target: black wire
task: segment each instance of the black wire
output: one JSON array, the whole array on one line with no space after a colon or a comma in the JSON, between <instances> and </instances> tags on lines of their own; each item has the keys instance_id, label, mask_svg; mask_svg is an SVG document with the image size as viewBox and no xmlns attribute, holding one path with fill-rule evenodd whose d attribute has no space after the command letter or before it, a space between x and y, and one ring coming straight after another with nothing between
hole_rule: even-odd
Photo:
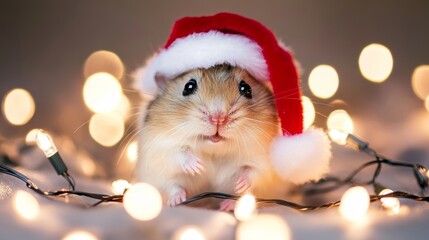
<instances>
[{"instance_id":1,"label":"black wire","mask_svg":"<svg viewBox=\"0 0 429 240\"><path fill-rule=\"evenodd\" d=\"M257 198L254 200L258 203L263 203L274 204L284 206L298 210L303 211L309 211L314 210L325 209L335 207L339 205L341 201L336 201L323 204L319 205L303 205L285 200L279 199L271 199ZM417 201L422 201L429 202L429 196L419 196L404 192L400 191L396 191L391 193L383 195L370 195L370 202L378 201L383 198L393 197L409 199ZM235 200L239 199L239 196L232 195L223 193L211 192L205 192L192 197L181 203L180 205L187 205L193 202L208 198L224 199L228 199Z\"/></svg>"},{"instance_id":2,"label":"black wire","mask_svg":"<svg viewBox=\"0 0 429 240\"><path fill-rule=\"evenodd\" d=\"M358 183L354 179L360 172L370 166L377 165L371 180L358 185L364 185L373 184L374 187L380 185L375 181L381 172L383 164L402 167L412 168L418 183L423 190L427 187L427 176L424 174L428 171L424 166L417 164L413 164L393 161L379 156L375 151L370 151L371 155L377 159L363 164L349 174L349 176L342 180L335 177L329 177L321 181L313 184L324 184L335 181L336 185L328 187L311 189L304 191L305 195L329 192L347 184L354 184ZM39 194L49 198L56 197L64 197L72 195L85 197L98 200L88 207L94 207L107 202L123 202L123 195L113 195L94 193L75 190L75 181L72 176L67 173L62 175L69 183L71 190L45 191L39 188L30 178L15 170L0 163L0 172L16 178L24 182L28 188ZM338 206L341 201L336 201L318 205L304 205L280 199L272 199L256 198L256 203L264 203L280 205L302 211L306 211L330 208ZM180 205L186 205L207 198L225 199L238 200L239 196L224 193L212 192L206 192L194 196L181 203ZM386 197L394 197L414 200L419 201L429 202L429 196L420 196L400 191L396 191L391 193L383 195L374 195L370 196L370 201L374 202Z\"/></svg>"},{"instance_id":3,"label":"black wire","mask_svg":"<svg viewBox=\"0 0 429 240\"><path fill-rule=\"evenodd\" d=\"M69 185L71 189L71 190L75 190L75 181L73 177L66 171L62 176L64 177L69 184Z\"/></svg>"}]
</instances>

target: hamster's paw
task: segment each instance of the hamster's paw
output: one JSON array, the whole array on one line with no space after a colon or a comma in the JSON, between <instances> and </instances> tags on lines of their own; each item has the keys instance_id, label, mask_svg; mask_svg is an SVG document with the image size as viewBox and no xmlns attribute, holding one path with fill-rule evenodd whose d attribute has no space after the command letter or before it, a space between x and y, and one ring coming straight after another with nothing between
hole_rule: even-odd
<instances>
[{"instance_id":1,"label":"hamster's paw","mask_svg":"<svg viewBox=\"0 0 429 240\"><path fill-rule=\"evenodd\" d=\"M227 200L223 200L220 204L220 206L219 210L229 212L229 211L233 211L235 207L236 203L236 200L229 199L225 199Z\"/></svg>"},{"instance_id":2,"label":"hamster's paw","mask_svg":"<svg viewBox=\"0 0 429 240\"><path fill-rule=\"evenodd\" d=\"M167 205L171 207L174 207L178 205L184 201L186 200L186 192L183 188L179 187L170 195L170 197L167 202Z\"/></svg>"},{"instance_id":3,"label":"hamster's paw","mask_svg":"<svg viewBox=\"0 0 429 240\"><path fill-rule=\"evenodd\" d=\"M249 190L252 184L251 181L249 173L250 173L251 169L250 167L243 167L239 175L238 179L236 182L235 192L238 194L240 194L244 193L248 190Z\"/></svg>"},{"instance_id":4,"label":"hamster's paw","mask_svg":"<svg viewBox=\"0 0 429 240\"><path fill-rule=\"evenodd\" d=\"M188 152L183 152L183 158L181 162L181 166L183 171L187 174L189 174L193 176L197 174L198 175L205 171L204 165L203 161L192 154Z\"/></svg>"}]
</instances>

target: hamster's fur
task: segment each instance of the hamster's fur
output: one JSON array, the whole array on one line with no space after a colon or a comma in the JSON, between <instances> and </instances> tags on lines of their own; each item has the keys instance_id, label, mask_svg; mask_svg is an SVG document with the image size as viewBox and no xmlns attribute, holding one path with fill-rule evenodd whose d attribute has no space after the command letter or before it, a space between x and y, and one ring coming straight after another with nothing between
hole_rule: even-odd
<instances>
[{"instance_id":1,"label":"hamster's fur","mask_svg":"<svg viewBox=\"0 0 429 240\"><path fill-rule=\"evenodd\" d=\"M224 64L205 69L197 69L183 74L173 79L164 79L158 75L157 82L161 92L149 105L142 119L143 124L139 138L139 154L136 172L137 180L149 183L159 189L170 206L175 206L190 196L207 191L215 191L233 194L241 194L249 190L257 196L275 196L278 191L279 180L271 168L269 158L270 145L273 139L279 132L279 124L272 92L266 85L256 80L243 69ZM227 200L221 207L227 209L229 204Z\"/></svg>"}]
</instances>

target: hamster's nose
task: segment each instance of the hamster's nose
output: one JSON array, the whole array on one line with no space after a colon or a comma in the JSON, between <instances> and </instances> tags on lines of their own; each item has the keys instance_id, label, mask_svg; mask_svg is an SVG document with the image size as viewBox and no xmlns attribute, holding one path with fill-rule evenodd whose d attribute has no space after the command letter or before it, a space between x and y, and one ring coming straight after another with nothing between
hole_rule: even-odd
<instances>
[{"instance_id":1,"label":"hamster's nose","mask_svg":"<svg viewBox=\"0 0 429 240\"><path fill-rule=\"evenodd\" d=\"M227 123L228 119L227 115L223 112L217 112L213 114L210 114L208 117L209 122L214 125L223 125Z\"/></svg>"}]
</instances>

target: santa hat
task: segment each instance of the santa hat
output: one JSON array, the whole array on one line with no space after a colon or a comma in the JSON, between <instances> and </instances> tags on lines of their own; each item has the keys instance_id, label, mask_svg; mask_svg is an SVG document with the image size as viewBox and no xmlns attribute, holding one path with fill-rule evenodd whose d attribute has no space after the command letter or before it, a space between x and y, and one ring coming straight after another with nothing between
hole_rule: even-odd
<instances>
[{"instance_id":1,"label":"santa hat","mask_svg":"<svg viewBox=\"0 0 429 240\"><path fill-rule=\"evenodd\" d=\"M297 70L291 53L279 42L271 31L257 21L234 14L228 13L220 13L212 16L196 17L186 17L176 21L169 38L166 43L147 63L137 74L137 85L145 94L154 95L159 91L155 81L155 75L160 74L168 78L172 78L187 71L198 68L209 68L217 64L225 63L245 69L255 78L260 81L271 81L276 106L281 125L282 133L273 140L271 150L271 159L273 167L281 178L299 184L312 180L317 180L328 172L331 155L330 148L330 143L325 133L321 130L312 128L304 131L303 126L303 110Z\"/></svg>"}]
</instances>

